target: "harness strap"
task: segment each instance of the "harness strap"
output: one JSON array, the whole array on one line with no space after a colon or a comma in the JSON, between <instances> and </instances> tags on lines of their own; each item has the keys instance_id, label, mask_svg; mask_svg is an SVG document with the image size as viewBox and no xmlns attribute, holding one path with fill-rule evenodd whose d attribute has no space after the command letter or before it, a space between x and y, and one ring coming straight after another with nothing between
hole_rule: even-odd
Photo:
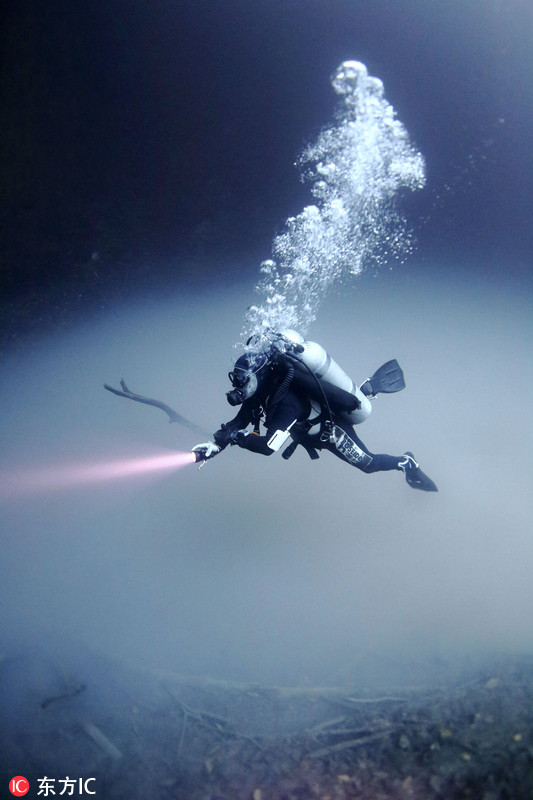
<instances>
[{"instance_id":1,"label":"harness strap","mask_svg":"<svg viewBox=\"0 0 533 800\"><path fill-rule=\"evenodd\" d=\"M299 441L299 437L306 437L310 429L319 424L320 428L318 433L313 435L312 439L315 440L319 436L321 441L325 441L321 438L327 430L327 441L329 437L332 423L328 421L328 416L325 409L321 409L319 413L311 419L297 422L293 425L292 432L293 440L287 447L282 454L283 459L287 459L291 457L298 446L302 446L313 461L319 458L319 454L316 447L305 441Z\"/></svg>"},{"instance_id":2,"label":"harness strap","mask_svg":"<svg viewBox=\"0 0 533 800\"><path fill-rule=\"evenodd\" d=\"M285 449L282 454L282 458L286 460L290 458L293 454L298 446L298 442L297 442L293 440Z\"/></svg>"},{"instance_id":3,"label":"harness strap","mask_svg":"<svg viewBox=\"0 0 533 800\"><path fill-rule=\"evenodd\" d=\"M313 461L319 458L319 454L315 448L309 445L301 443L296 441L292 441L282 453L282 457L286 460L290 458L294 453L298 446L302 446L306 451L309 456Z\"/></svg>"},{"instance_id":4,"label":"harness strap","mask_svg":"<svg viewBox=\"0 0 533 800\"><path fill-rule=\"evenodd\" d=\"M254 426L253 434L260 435L260 422L264 415L264 411L262 405L260 404L253 408L252 415L252 423Z\"/></svg>"},{"instance_id":5,"label":"harness strap","mask_svg":"<svg viewBox=\"0 0 533 800\"><path fill-rule=\"evenodd\" d=\"M317 450L313 447L309 445L302 445L311 459L312 460L316 460L319 458L319 454Z\"/></svg>"}]
</instances>

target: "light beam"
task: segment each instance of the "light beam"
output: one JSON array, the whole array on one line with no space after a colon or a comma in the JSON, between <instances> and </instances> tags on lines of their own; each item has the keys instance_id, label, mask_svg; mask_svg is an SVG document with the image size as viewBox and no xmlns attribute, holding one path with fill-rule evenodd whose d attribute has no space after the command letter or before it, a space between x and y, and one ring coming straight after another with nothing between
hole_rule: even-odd
<instances>
[{"instance_id":1,"label":"light beam","mask_svg":"<svg viewBox=\"0 0 533 800\"><path fill-rule=\"evenodd\" d=\"M19 499L42 493L64 490L159 472L178 470L185 466L196 462L195 454L191 452L177 452L168 454L139 458L132 458L92 463L81 463L47 466L26 469L4 470L0 472L0 499L5 500Z\"/></svg>"}]
</instances>

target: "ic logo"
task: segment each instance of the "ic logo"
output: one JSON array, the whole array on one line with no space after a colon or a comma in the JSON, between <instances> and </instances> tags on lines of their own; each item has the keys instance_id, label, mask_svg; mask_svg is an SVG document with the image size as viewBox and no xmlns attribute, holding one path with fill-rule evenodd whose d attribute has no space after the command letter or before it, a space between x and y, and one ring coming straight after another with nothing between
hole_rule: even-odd
<instances>
[{"instance_id":1,"label":"ic logo","mask_svg":"<svg viewBox=\"0 0 533 800\"><path fill-rule=\"evenodd\" d=\"M29 790L29 782L24 777L20 776L15 776L9 783L9 788L11 793L15 796L20 797L26 795Z\"/></svg>"}]
</instances>

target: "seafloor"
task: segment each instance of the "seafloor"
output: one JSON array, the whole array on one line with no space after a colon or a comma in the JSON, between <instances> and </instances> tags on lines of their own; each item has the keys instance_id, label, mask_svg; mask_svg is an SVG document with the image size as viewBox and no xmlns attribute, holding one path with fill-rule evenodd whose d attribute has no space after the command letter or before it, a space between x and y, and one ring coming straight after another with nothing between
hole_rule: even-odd
<instances>
[{"instance_id":1,"label":"seafloor","mask_svg":"<svg viewBox=\"0 0 533 800\"><path fill-rule=\"evenodd\" d=\"M170 672L137 671L82 651L68 663L60 653L26 650L17 654L5 654L0 664L0 740L1 788L9 798L8 781L17 774L30 780L29 800L36 796L44 776L59 796L60 779L95 777L96 800L448 800L531 800L533 796L533 656L501 656L467 676L433 685L392 686L375 692L357 686L310 688L275 688L186 677Z\"/></svg>"}]
</instances>

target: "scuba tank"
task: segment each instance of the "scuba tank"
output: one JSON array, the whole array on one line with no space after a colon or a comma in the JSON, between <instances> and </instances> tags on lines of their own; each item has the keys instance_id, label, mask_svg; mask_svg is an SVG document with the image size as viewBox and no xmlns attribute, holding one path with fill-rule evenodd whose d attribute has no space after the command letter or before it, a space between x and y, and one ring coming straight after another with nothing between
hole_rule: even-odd
<instances>
[{"instance_id":1,"label":"scuba tank","mask_svg":"<svg viewBox=\"0 0 533 800\"><path fill-rule=\"evenodd\" d=\"M333 387L340 389L342 393L337 393L341 404L346 406L342 409L352 424L359 424L368 418L372 409L369 399L354 383L344 371L318 343L304 340L300 334L290 328L279 332L280 337L293 344L295 354L291 359L301 363L323 386L327 395L330 386L331 404L337 406L337 399ZM354 398L350 404L351 408L347 408L342 396L346 392ZM304 380L304 376L300 370L295 375L295 381Z\"/></svg>"}]
</instances>

